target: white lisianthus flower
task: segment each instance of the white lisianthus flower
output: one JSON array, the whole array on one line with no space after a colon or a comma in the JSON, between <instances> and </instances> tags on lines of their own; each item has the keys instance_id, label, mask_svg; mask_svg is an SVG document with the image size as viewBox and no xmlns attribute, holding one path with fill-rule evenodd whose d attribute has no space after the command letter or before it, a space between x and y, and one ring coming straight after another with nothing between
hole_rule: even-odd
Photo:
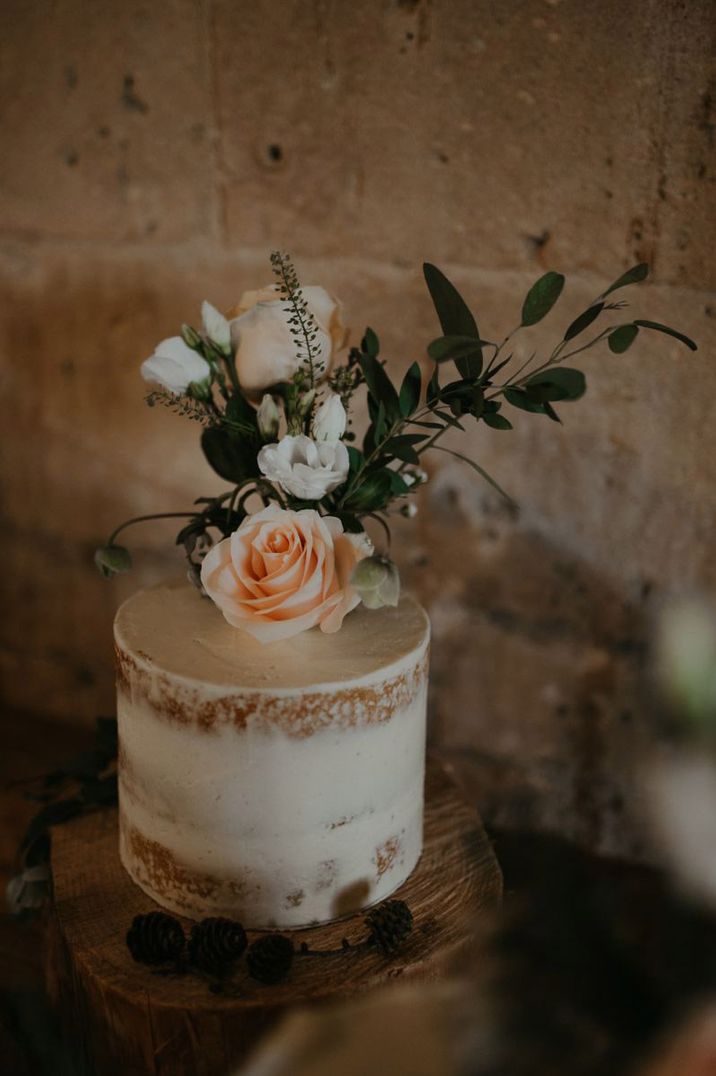
<instances>
[{"instance_id":1,"label":"white lisianthus flower","mask_svg":"<svg viewBox=\"0 0 716 1076\"><path fill-rule=\"evenodd\" d=\"M231 332L229 320L207 301L204 301L201 309L204 332L210 341L214 344L224 353L229 355L231 348Z\"/></svg>"},{"instance_id":2,"label":"white lisianthus flower","mask_svg":"<svg viewBox=\"0 0 716 1076\"><path fill-rule=\"evenodd\" d=\"M288 321L293 315L292 305L282 298L277 284L244 293L236 307L229 312L232 344L235 350L236 367L240 383L245 392L254 396L273 385L290 380L302 362ZM306 286L300 289L315 320L317 329L313 344L316 380L326 376L330 369L335 352L345 344L347 333L342 321L340 304L320 286Z\"/></svg>"},{"instance_id":3,"label":"white lisianthus flower","mask_svg":"<svg viewBox=\"0 0 716 1076\"><path fill-rule=\"evenodd\" d=\"M330 393L323 401L317 409L312 422L312 436L317 441L339 441L345 432L347 420L347 415L340 397L337 393Z\"/></svg>"},{"instance_id":4,"label":"white lisianthus flower","mask_svg":"<svg viewBox=\"0 0 716 1076\"><path fill-rule=\"evenodd\" d=\"M157 383L174 395L181 395L186 392L190 384L207 382L211 375L211 368L204 358L186 344L181 337L173 337L164 340L157 346L153 355L141 364L141 374L145 381Z\"/></svg>"},{"instance_id":5,"label":"white lisianthus flower","mask_svg":"<svg viewBox=\"0 0 716 1076\"><path fill-rule=\"evenodd\" d=\"M342 442L317 442L304 435L286 435L277 443L266 445L260 450L257 460L259 469L270 481L275 482L286 492L300 500L319 500L342 484L347 479L349 468L349 459L346 447Z\"/></svg>"}]
</instances>

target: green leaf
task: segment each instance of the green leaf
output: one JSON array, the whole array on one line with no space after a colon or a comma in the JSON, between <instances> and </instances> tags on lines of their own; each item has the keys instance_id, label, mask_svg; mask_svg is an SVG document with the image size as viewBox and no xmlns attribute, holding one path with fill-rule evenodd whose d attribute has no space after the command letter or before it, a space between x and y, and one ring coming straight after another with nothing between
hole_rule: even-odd
<instances>
[{"instance_id":1,"label":"green leaf","mask_svg":"<svg viewBox=\"0 0 716 1076\"><path fill-rule=\"evenodd\" d=\"M362 452L354 446L347 446L347 450L349 458L349 478L358 472L364 464L365 458Z\"/></svg>"},{"instance_id":2,"label":"green leaf","mask_svg":"<svg viewBox=\"0 0 716 1076\"><path fill-rule=\"evenodd\" d=\"M442 451L466 463L485 479L492 487L512 505L516 507L516 503L488 473L476 463L460 453L439 445L432 446L435 451Z\"/></svg>"},{"instance_id":3,"label":"green leaf","mask_svg":"<svg viewBox=\"0 0 716 1076\"><path fill-rule=\"evenodd\" d=\"M532 399L523 389L515 388L507 388L503 394L507 402L513 406L523 411L533 413L544 413L544 403Z\"/></svg>"},{"instance_id":4,"label":"green leaf","mask_svg":"<svg viewBox=\"0 0 716 1076\"><path fill-rule=\"evenodd\" d=\"M428 356L438 363L450 360L456 360L474 355L477 351L481 361L481 348L486 342L471 336L457 335L447 335L436 338L428 346Z\"/></svg>"},{"instance_id":5,"label":"green leaf","mask_svg":"<svg viewBox=\"0 0 716 1076\"><path fill-rule=\"evenodd\" d=\"M257 431L257 414L256 410L245 398L241 393L235 392L228 400L225 411L225 419L230 423L239 427L252 434Z\"/></svg>"},{"instance_id":6,"label":"green leaf","mask_svg":"<svg viewBox=\"0 0 716 1076\"><path fill-rule=\"evenodd\" d=\"M613 353L618 354L626 352L638 335L639 329L636 324L630 323L619 327L609 334L607 340L609 348Z\"/></svg>"},{"instance_id":7,"label":"green leaf","mask_svg":"<svg viewBox=\"0 0 716 1076\"><path fill-rule=\"evenodd\" d=\"M350 512L362 512L375 511L385 506L391 497L391 479L389 470L384 468L367 474L358 487L345 501L344 508Z\"/></svg>"},{"instance_id":8,"label":"green leaf","mask_svg":"<svg viewBox=\"0 0 716 1076\"><path fill-rule=\"evenodd\" d=\"M582 371L577 369L565 367L556 367L536 374L527 381L524 390L533 401L543 403L548 401L571 400L579 399L586 390L586 380Z\"/></svg>"},{"instance_id":9,"label":"green leaf","mask_svg":"<svg viewBox=\"0 0 716 1076\"><path fill-rule=\"evenodd\" d=\"M523 389L509 388L504 393L506 400L515 407L526 412L545 415L554 421L561 423L559 417L547 400L539 401L531 398Z\"/></svg>"},{"instance_id":10,"label":"green leaf","mask_svg":"<svg viewBox=\"0 0 716 1076\"><path fill-rule=\"evenodd\" d=\"M409 417L416 409L420 400L422 381L421 370L418 363L414 362L410 367L406 373L401 386L399 396L399 402L400 412L403 418Z\"/></svg>"},{"instance_id":11,"label":"green leaf","mask_svg":"<svg viewBox=\"0 0 716 1076\"><path fill-rule=\"evenodd\" d=\"M434 410L433 414L443 420L446 424L462 431L466 429L450 412L443 410Z\"/></svg>"},{"instance_id":12,"label":"green leaf","mask_svg":"<svg viewBox=\"0 0 716 1076\"><path fill-rule=\"evenodd\" d=\"M392 496L401 496L410 492L411 488L404 480L402 476L396 471L389 469L388 470L390 477Z\"/></svg>"},{"instance_id":13,"label":"green leaf","mask_svg":"<svg viewBox=\"0 0 716 1076\"><path fill-rule=\"evenodd\" d=\"M437 267L429 263L424 263L423 268L424 276L443 331L446 336L458 335L479 339L480 335L475 318L455 287ZM482 353L480 347L476 352L456 359L456 364L462 377L478 377L482 368Z\"/></svg>"},{"instance_id":14,"label":"green leaf","mask_svg":"<svg viewBox=\"0 0 716 1076\"><path fill-rule=\"evenodd\" d=\"M536 324L547 315L561 294L565 280L562 274L550 271L537 280L528 293L523 304L521 326L529 326Z\"/></svg>"},{"instance_id":15,"label":"green leaf","mask_svg":"<svg viewBox=\"0 0 716 1076\"><path fill-rule=\"evenodd\" d=\"M201 438L201 446L208 463L217 474L227 481L238 483L245 479L259 474L257 459L256 446L232 434L227 430L217 426L204 429Z\"/></svg>"},{"instance_id":16,"label":"green leaf","mask_svg":"<svg viewBox=\"0 0 716 1076\"><path fill-rule=\"evenodd\" d=\"M428 404L431 405L435 403L438 398L440 390L439 377L439 368L437 364L436 365L427 387L426 399Z\"/></svg>"},{"instance_id":17,"label":"green leaf","mask_svg":"<svg viewBox=\"0 0 716 1076\"><path fill-rule=\"evenodd\" d=\"M631 268L623 274L604 292L602 297L604 298L611 293L616 290L627 285L643 281L648 275L649 269L647 263L639 263Z\"/></svg>"},{"instance_id":18,"label":"green leaf","mask_svg":"<svg viewBox=\"0 0 716 1076\"><path fill-rule=\"evenodd\" d=\"M597 318L604 308L604 303L600 302L590 307L576 318L569 326L564 335L564 340L569 341L578 335L591 324Z\"/></svg>"},{"instance_id":19,"label":"green leaf","mask_svg":"<svg viewBox=\"0 0 716 1076\"><path fill-rule=\"evenodd\" d=\"M482 419L487 425L494 429L501 430L509 430L513 428L512 423L506 418L503 415L492 412L483 412Z\"/></svg>"},{"instance_id":20,"label":"green leaf","mask_svg":"<svg viewBox=\"0 0 716 1076\"><path fill-rule=\"evenodd\" d=\"M398 394L382 365L373 357L368 354L361 354L359 361L369 392L376 401L383 404L388 421L392 423L400 417L400 407Z\"/></svg>"},{"instance_id":21,"label":"green leaf","mask_svg":"<svg viewBox=\"0 0 716 1076\"><path fill-rule=\"evenodd\" d=\"M654 330L673 337L683 343L693 351L697 351L697 346L695 342L684 334L680 332L662 324L642 319L635 319L634 325Z\"/></svg>"},{"instance_id":22,"label":"green leaf","mask_svg":"<svg viewBox=\"0 0 716 1076\"><path fill-rule=\"evenodd\" d=\"M383 446L382 451L386 454L391 455L405 462L415 464L419 463L419 457L413 446L420 443L426 439L426 435L422 434L406 434L393 437Z\"/></svg>"},{"instance_id":23,"label":"green leaf","mask_svg":"<svg viewBox=\"0 0 716 1076\"><path fill-rule=\"evenodd\" d=\"M379 339L375 331L368 327L365 332L361 342L361 350L372 358L377 358L380 351Z\"/></svg>"}]
</instances>

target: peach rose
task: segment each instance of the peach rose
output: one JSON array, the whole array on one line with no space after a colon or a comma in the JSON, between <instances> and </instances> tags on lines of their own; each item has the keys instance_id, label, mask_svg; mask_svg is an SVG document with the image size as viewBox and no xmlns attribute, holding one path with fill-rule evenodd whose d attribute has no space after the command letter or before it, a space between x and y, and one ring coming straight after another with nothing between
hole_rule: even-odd
<instances>
[{"instance_id":1,"label":"peach rose","mask_svg":"<svg viewBox=\"0 0 716 1076\"><path fill-rule=\"evenodd\" d=\"M300 361L289 321L292 315L291 307L281 296L280 288L276 285L269 285L261 289L244 292L236 306L227 313L235 356L236 368L242 389L253 397L273 385L290 380L298 368ZM345 346L348 331L342 322L342 305L321 286L304 286L301 291L316 322L316 333L313 343L321 369L316 371L318 381L325 378L330 370L336 351Z\"/></svg>"},{"instance_id":2,"label":"peach rose","mask_svg":"<svg viewBox=\"0 0 716 1076\"><path fill-rule=\"evenodd\" d=\"M204 588L232 626L243 629L262 643L285 639L317 625L325 632L331 633L339 630L345 615L359 604L361 597L349 581L356 563L372 552L372 546L366 534L347 534L336 517L322 517L313 509L293 511L272 505L246 518L236 531L211 549L202 563L201 580Z\"/></svg>"}]
</instances>

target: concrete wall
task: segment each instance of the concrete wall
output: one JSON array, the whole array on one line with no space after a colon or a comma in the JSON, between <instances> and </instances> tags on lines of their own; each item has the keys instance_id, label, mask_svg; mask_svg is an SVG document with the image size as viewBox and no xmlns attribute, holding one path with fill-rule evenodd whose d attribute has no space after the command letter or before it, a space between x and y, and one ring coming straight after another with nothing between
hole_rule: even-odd
<instances>
[{"instance_id":1,"label":"concrete wall","mask_svg":"<svg viewBox=\"0 0 716 1076\"><path fill-rule=\"evenodd\" d=\"M137 364L184 320L196 321L202 298L228 307L244 288L267 282L269 249L291 249L305 283L322 283L344 298L357 337L367 323L378 329L395 372L419 357L438 328L419 273L422 259L434 261L454 278L479 315L483 334L497 338L515 324L525 290L547 266L569 274L566 295L544 328L548 339L626 266L648 259L653 283L627 294L639 313L677 324L700 341L696 356L663 337L645 336L624 357L589 353L586 400L563 408L564 427L516 412L514 434L477 429L463 443L519 500L520 514L510 513L474 473L446 456L436 456L418 521L399 527L398 555L406 576L430 607L434 625L433 734L458 762L477 802L494 822L560 829L592 847L641 852L632 771L651 721L637 688L649 616L667 594L691 587L716 592L716 434L714 157L714 12L711 0L561 0L289 0L281 5L263 0L6 0L0 71L4 149L0 180L0 252L4 410L2 671L9 704L82 722L112 707L111 618L122 596L177 567L170 524L134 533L137 572L108 586L93 571L92 549L123 516L176 508L218 487L197 451L197 430L184 420L145 408Z\"/></svg>"}]
</instances>

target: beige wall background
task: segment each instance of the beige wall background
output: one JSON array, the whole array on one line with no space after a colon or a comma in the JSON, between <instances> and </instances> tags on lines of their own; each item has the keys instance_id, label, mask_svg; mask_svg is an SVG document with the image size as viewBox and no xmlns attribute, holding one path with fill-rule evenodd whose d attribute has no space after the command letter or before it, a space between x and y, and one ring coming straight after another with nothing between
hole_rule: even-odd
<instances>
[{"instance_id":1,"label":"beige wall background","mask_svg":"<svg viewBox=\"0 0 716 1076\"><path fill-rule=\"evenodd\" d=\"M3 434L2 506L4 613L0 638L4 696L15 710L83 723L112 708L111 621L118 602L134 589L181 568L170 523L133 533L136 572L108 585L94 573L92 550L124 516L179 508L218 487L198 452L198 430L183 419L145 407L137 364L184 320L197 322L201 299L229 307L243 289L267 283L270 248L290 249L305 283L322 283L343 298L357 338L367 323L379 331L393 373L419 358L438 328L419 272L423 259L435 261L456 281L492 339L514 326L526 288L548 267L569 275L565 296L543 329L551 338L622 270L642 259L652 264L652 282L627 294L638 314L678 325L701 344L695 356L667 338L644 334L628 354L588 353L586 400L563 408L564 427L516 412L513 434L477 428L464 445L520 502L512 514L468 468L436 454L417 520L398 528L397 554L406 578L428 605L434 626L432 735L458 764L476 801L493 824L554 828L596 849L643 854L635 771L653 720L639 687L650 620L666 597L692 589L716 593L716 392L714 10L711 0L498 0L288 0L280 5L262 0L5 0L0 68L3 153L0 175Z\"/></svg>"}]
</instances>

